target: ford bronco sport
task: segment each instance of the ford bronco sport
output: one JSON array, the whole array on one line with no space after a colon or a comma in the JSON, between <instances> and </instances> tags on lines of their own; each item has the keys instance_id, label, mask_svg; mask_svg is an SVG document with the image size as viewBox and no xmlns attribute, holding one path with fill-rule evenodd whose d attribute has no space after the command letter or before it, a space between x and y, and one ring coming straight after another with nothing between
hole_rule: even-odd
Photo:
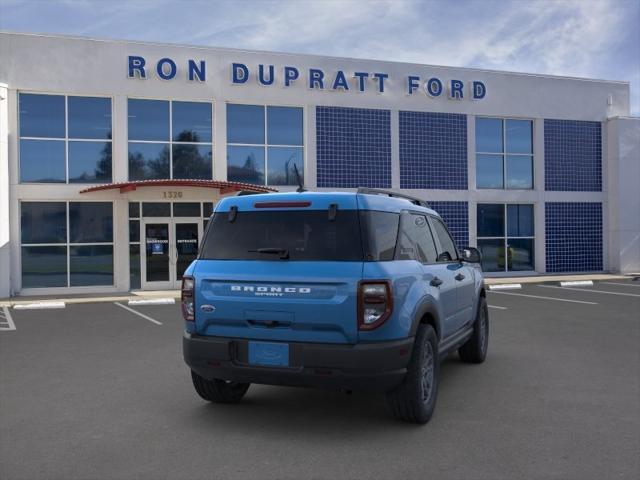
<instances>
[{"instance_id":1,"label":"ford bronco sport","mask_svg":"<svg viewBox=\"0 0 640 480\"><path fill-rule=\"evenodd\" d=\"M185 273L182 288L182 307L186 325L183 341L184 358L189 367L196 392L207 401L229 403L240 401L252 383L384 392L391 411L398 419L425 424L433 414L438 389L440 360L456 349L464 362L481 363L485 359L488 342L488 313L479 254L473 247L458 251L442 218L423 201L384 190L359 189L357 193L312 192L261 194L225 198L218 203L206 231L199 255Z\"/></svg>"}]
</instances>

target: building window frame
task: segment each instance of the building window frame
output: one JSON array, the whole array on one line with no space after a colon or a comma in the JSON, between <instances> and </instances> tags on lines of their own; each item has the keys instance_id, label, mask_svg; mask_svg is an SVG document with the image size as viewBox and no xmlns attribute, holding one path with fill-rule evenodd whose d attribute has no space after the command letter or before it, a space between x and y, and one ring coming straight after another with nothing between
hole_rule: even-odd
<instances>
[{"instance_id":1,"label":"building window frame","mask_svg":"<svg viewBox=\"0 0 640 480\"><path fill-rule=\"evenodd\" d=\"M476 246L480 248L479 244L481 240L498 240L502 241L502 247L505 255L504 262L504 268L501 270L486 270L490 273L502 273L525 272L535 271L535 248L536 244L535 225L535 203L531 202L499 202L483 201L476 204L476 218L478 216L478 207L481 205L498 205L502 206L503 214L503 236L480 236L476 228ZM532 220L532 236L515 236L509 235L508 226L508 206L521 206L523 205L531 206ZM508 253L509 243L510 240L532 240L532 246L531 250L532 258L532 270L519 270L509 269ZM475 223L478 224L478 218Z\"/></svg>"},{"instance_id":2,"label":"building window frame","mask_svg":"<svg viewBox=\"0 0 640 480\"><path fill-rule=\"evenodd\" d=\"M211 150L211 178L206 178L209 180L214 179L216 171L215 162L215 135L216 131L215 106L215 101L203 99L177 99L141 97L137 96L127 96L127 135L126 139L127 149L127 179L132 182L129 159L130 144L142 144L165 145L168 147L169 159L169 174L167 179L174 179L174 174L173 165L174 161L173 156L173 145L185 145L208 146ZM130 116L129 107L129 100L139 100L165 102L169 103L168 134L168 139L164 140L139 140L131 139L129 135L129 120ZM211 142L192 142L174 141L173 136L173 106L174 102L185 103L199 103L209 105L211 110Z\"/></svg>"},{"instance_id":3,"label":"building window frame","mask_svg":"<svg viewBox=\"0 0 640 480\"><path fill-rule=\"evenodd\" d=\"M64 242L54 243L49 242L43 243L22 243L22 220L19 224L20 254L20 272L21 286L23 277L22 258L22 249L26 247L64 247L66 254L66 285L61 286L25 287L29 290L39 290L61 288L77 288L84 289L107 288L114 287L116 282L115 267L116 260L115 237L115 216L114 201L102 200L98 201L94 200L20 200L19 205L20 216L22 218L23 204L28 203L65 203L65 222L66 234ZM94 241L96 242L71 242L70 203L107 203L111 205L112 237L110 242ZM71 247L83 247L84 246L110 246L112 251L111 255L112 259L112 282L108 284L84 285L71 285ZM26 290L23 286L22 290Z\"/></svg>"},{"instance_id":4,"label":"building window frame","mask_svg":"<svg viewBox=\"0 0 640 480\"><path fill-rule=\"evenodd\" d=\"M51 92L45 92L26 90L19 90L17 94L17 111L18 169L18 180L19 184L46 185L52 184L65 185L73 185L109 183L113 182L114 172L114 104L114 97L111 95L89 94L70 94ZM30 95L64 97L64 137L51 137L23 136L21 132L20 109L20 95ZM65 175L64 181L47 182L39 181L22 181L22 173L21 148L22 140L33 141L52 141L64 143L64 153ZM90 98L108 99L110 103L110 120L111 124L110 133L111 138L102 139L96 138L78 138L69 136L69 97ZM70 181L69 176L69 142L103 143L107 143L111 145L111 175L107 182L96 181L76 182Z\"/></svg>"},{"instance_id":5,"label":"building window frame","mask_svg":"<svg viewBox=\"0 0 640 480\"><path fill-rule=\"evenodd\" d=\"M535 132L536 130L535 119L522 117L504 117L480 115L475 117L476 126L475 141L474 145L475 153L476 175L476 183L475 188L478 190L515 190L530 191L536 189L535 168ZM481 151L477 150L477 119L501 120L502 136L502 152L497 152ZM522 121L528 121L531 125L531 153L511 153L507 151L507 123L509 120ZM484 187L478 185L478 156L485 155L500 156L502 160L502 188ZM530 158L531 164L531 188L516 188L508 186L508 177L507 158L511 157Z\"/></svg>"},{"instance_id":6,"label":"building window frame","mask_svg":"<svg viewBox=\"0 0 640 480\"><path fill-rule=\"evenodd\" d=\"M264 154L264 182L258 185L281 187L289 187L296 186L297 182L289 185L283 184L271 184L268 182L269 166L269 148L292 148L301 149L302 153L302 169L301 174L303 184L307 176L307 153L306 149L308 141L307 139L306 116L306 106L302 105L286 104L273 104L267 103L228 101L225 105L225 119L227 118L226 109L231 105L253 106L262 107L264 112L264 123L263 127L264 143L252 143L226 142L227 162L228 169L228 151L229 147L250 147L263 150ZM302 145L284 144L270 144L268 140L268 127L269 125L268 112L269 107L297 108L302 110ZM225 127L228 129L228 122Z\"/></svg>"}]
</instances>

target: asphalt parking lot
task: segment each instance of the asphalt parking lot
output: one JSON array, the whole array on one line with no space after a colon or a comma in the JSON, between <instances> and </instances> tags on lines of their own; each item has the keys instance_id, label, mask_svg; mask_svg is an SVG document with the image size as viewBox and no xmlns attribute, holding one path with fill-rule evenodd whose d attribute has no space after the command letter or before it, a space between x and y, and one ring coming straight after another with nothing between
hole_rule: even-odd
<instances>
[{"instance_id":1,"label":"asphalt parking lot","mask_svg":"<svg viewBox=\"0 0 640 480\"><path fill-rule=\"evenodd\" d=\"M0 317L0 479L245 479L434 478L475 479L556 478L567 479L640 478L640 281L619 280L570 289L549 285L526 285L522 289L489 294L491 333L488 361L481 365L465 365L452 355L444 364L436 414L426 427L399 423L386 412L382 396L253 385L241 405L210 405L196 396L181 355L182 322L178 305L121 307L112 303L70 305L60 310L9 310L14 330L7 328L6 311Z\"/></svg>"}]
</instances>

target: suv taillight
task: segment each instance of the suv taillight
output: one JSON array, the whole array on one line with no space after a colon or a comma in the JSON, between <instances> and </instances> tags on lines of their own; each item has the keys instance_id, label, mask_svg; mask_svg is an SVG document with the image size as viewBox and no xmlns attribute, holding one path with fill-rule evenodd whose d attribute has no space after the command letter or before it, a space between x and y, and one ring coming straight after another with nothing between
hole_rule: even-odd
<instances>
[{"instance_id":1,"label":"suv taillight","mask_svg":"<svg viewBox=\"0 0 640 480\"><path fill-rule=\"evenodd\" d=\"M362 281L359 283L358 296L358 328L361 330L371 330L377 328L387 320L391 315L393 307L393 300L390 281L386 280L375 280L371 281Z\"/></svg>"},{"instance_id":2,"label":"suv taillight","mask_svg":"<svg viewBox=\"0 0 640 480\"><path fill-rule=\"evenodd\" d=\"M181 294L182 310L183 316L186 321L194 322L194 279L191 277L183 277L182 282Z\"/></svg>"}]
</instances>

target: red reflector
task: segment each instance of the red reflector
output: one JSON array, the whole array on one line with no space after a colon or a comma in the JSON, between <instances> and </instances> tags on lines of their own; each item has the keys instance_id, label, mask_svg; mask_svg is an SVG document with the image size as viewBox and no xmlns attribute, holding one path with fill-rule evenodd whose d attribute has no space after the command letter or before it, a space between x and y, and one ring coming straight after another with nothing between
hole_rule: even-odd
<instances>
[{"instance_id":1,"label":"red reflector","mask_svg":"<svg viewBox=\"0 0 640 480\"><path fill-rule=\"evenodd\" d=\"M290 202L260 202L254 203L254 207L257 208L302 208L311 206L311 201L292 201Z\"/></svg>"}]
</instances>

